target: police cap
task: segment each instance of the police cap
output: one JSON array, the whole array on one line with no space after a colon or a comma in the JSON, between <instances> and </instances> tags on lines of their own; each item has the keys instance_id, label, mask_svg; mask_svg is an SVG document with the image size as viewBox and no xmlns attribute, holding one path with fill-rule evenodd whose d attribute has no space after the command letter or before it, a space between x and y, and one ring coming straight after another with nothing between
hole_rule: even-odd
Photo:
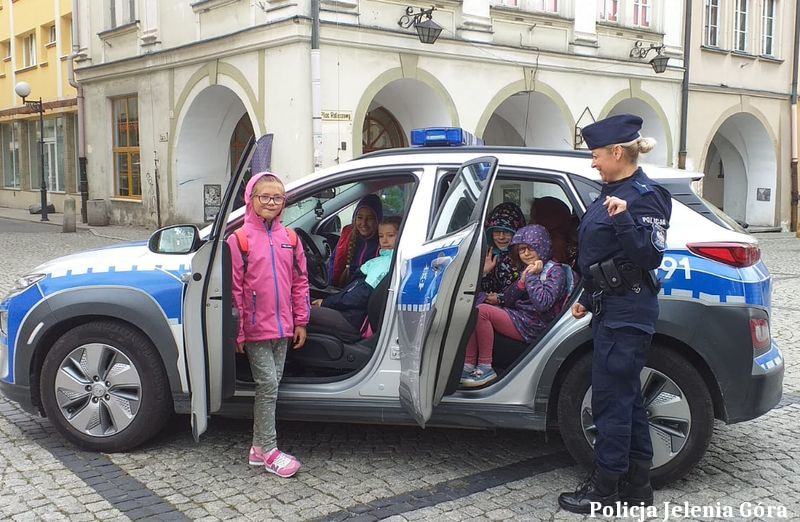
<instances>
[{"instance_id":1,"label":"police cap","mask_svg":"<svg viewBox=\"0 0 800 522\"><path fill-rule=\"evenodd\" d=\"M641 117L630 114L619 114L601 120L586 126L581 129L581 133L588 148L593 150L599 148L611 145L631 142L641 136L639 132L641 128L643 121Z\"/></svg>"}]
</instances>

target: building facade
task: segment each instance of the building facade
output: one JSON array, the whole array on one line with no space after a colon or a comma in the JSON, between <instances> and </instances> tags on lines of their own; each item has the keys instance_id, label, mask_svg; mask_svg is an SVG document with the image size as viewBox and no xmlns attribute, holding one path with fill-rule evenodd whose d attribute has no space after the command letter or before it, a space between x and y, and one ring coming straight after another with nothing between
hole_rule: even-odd
<instances>
[{"instance_id":1,"label":"building facade","mask_svg":"<svg viewBox=\"0 0 800 522\"><path fill-rule=\"evenodd\" d=\"M435 44L422 44L413 28L400 27L409 4L386 0L322 0L318 79L311 47L313 21L311 0L210 0L162 2L155 0L78 0L78 57L75 70L86 97L87 145L90 197L107 199L113 223L202 222L211 216L203 209L209 195L225 185L248 136L273 133L272 169L289 180L371 150L407 145L410 129L429 126L460 126L491 144L569 149L580 145L575 128L614 113L633 112L644 117L644 134L655 137L660 144L647 160L660 165L677 165L681 130L684 1L672 0L441 0L431 16L444 29ZM716 68L691 76L687 165L700 169L722 164L727 179L761 175L763 164L747 164L736 172L728 165L726 144L738 122L760 122L764 145L775 159L752 187L772 189L766 210L754 203L749 215L760 224L775 225L785 221L781 191L788 168L781 140L787 127L781 92L789 89L789 80L771 79L786 72L791 1L776 1L772 55L751 47L745 58L727 48L734 31L721 21L719 48L700 44L705 7L694 1L692 55L698 68ZM671 59L665 72L657 74L648 62L659 52ZM750 191L751 183L727 182L721 194ZM315 139L314 91L320 85L319 134ZM748 44L755 45L759 15L751 14ZM706 85L731 73L737 77L727 87ZM736 211L735 197L724 198L719 201ZM631 52L657 46L642 59ZM755 74L745 75L739 61L748 65ZM748 4L761 6L763 0L749 0ZM721 190L707 183L707 191ZM720 0L727 8L735 2Z\"/></svg>"},{"instance_id":2,"label":"building facade","mask_svg":"<svg viewBox=\"0 0 800 522\"><path fill-rule=\"evenodd\" d=\"M0 168L2 172L0 187L0 206L26 208L40 203L40 189L43 177L48 193L48 200L60 212L65 197L78 194L79 187L76 149L77 111L76 89L69 84L69 56L71 52L72 0L1 0L0 5L0 48L3 57L0 63ZM42 100L44 115L43 125L40 125L38 110L23 105L23 101L15 92L16 83L25 81L31 86L28 102ZM42 154L40 126L44 132L44 145Z\"/></svg>"},{"instance_id":3,"label":"building facade","mask_svg":"<svg viewBox=\"0 0 800 522\"><path fill-rule=\"evenodd\" d=\"M703 196L738 221L754 226L777 226L788 230L791 210L791 104L792 62L795 52L795 14L798 2L775 0L705 0L693 3L692 15L693 22L690 65L688 155L693 167L706 173L703 183Z\"/></svg>"}]
</instances>

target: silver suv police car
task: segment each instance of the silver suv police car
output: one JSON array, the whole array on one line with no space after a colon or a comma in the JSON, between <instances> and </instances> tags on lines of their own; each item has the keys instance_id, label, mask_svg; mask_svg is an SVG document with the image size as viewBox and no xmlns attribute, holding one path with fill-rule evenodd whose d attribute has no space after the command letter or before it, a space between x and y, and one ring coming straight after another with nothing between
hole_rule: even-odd
<instances>
[{"instance_id":1,"label":"silver suv police car","mask_svg":"<svg viewBox=\"0 0 800 522\"><path fill-rule=\"evenodd\" d=\"M391 271L371 296L367 315L374 334L362 339L358 332L326 332L311 325L306 347L289 353L279 398L279 416L304 421L343 421L559 431L568 449L579 462L590 463L595 430L592 421L590 377L591 348L590 317L575 321L568 309L581 290L578 284L558 317L534 344L499 338L493 363L500 377L483 388L458 388L466 342L475 322L474 302L487 245L483 225L487 212L502 201L513 201L525 208L536 197L553 196L569 206L573 228L601 187L586 153L487 147L423 147L377 152L290 183L283 223L295 230L306 251L313 299L337 290L328 285L327 264L343 224L350 223L357 200L368 194L380 195L385 213L404 216ZM201 231L193 226L173 226L155 232L149 243L131 243L61 258L44 264L22 278L0 304L0 391L29 411L45 414L67 439L83 447L101 451L123 451L156 436L173 412L189 414L196 439L206 430L209 414L251 415L254 388L247 364L233 353L239 315L231 303L231 262L226 237L242 224L243 208L235 209L252 145L233 175L216 222ZM756 239L695 194L689 185L701 175L644 165L646 173L669 188L675 200L661 269L660 315L649 358L641 378L655 454L652 474L657 484L683 476L700 458L709 444L715 418L732 424L760 416L780 401L784 368L781 353L769 335L771 278L761 259Z\"/></svg>"}]
</instances>

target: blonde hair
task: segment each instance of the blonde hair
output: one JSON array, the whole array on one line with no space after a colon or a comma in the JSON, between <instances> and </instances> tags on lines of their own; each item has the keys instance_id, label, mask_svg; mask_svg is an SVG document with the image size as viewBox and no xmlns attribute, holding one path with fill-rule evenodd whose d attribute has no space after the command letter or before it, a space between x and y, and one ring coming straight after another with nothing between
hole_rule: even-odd
<instances>
[{"instance_id":1,"label":"blonde hair","mask_svg":"<svg viewBox=\"0 0 800 522\"><path fill-rule=\"evenodd\" d=\"M256 192L256 188L263 184L271 182L276 183L280 185L283 192L285 193L285 187L282 181L276 176L272 174L265 174L260 177L252 187L251 192Z\"/></svg>"},{"instance_id":2,"label":"blonde hair","mask_svg":"<svg viewBox=\"0 0 800 522\"><path fill-rule=\"evenodd\" d=\"M630 162L636 164L640 153L644 154L648 153L655 148L657 141L651 137L639 137L629 142L610 145L606 148L610 150L615 146L619 145L623 150L626 157L628 158Z\"/></svg>"}]
</instances>

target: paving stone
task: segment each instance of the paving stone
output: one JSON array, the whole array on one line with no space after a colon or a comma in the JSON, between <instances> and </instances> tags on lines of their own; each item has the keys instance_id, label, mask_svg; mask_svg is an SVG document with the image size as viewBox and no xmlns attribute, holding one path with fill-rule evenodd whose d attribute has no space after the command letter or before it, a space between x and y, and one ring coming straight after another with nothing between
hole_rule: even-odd
<instances>
[{"instance_id":1,"label":"paving stone","mask_svg":"<svg viewBox=\"0 0 800 522\"><path fill-rule=\"evenodd\" d=\"M0 520L128 520L134 518L168 520L297 520L354 515L368 521L384 516L393 521L432 520L578 520L582 518L557 509L556 494L573 489L586 473L573 465L499 484L478 481L472 477L564 449L559 437L514 430L487 431L325 423L278 422L280 445L303 460L303 470L289 481L248 466L245 459L251 440L251 420L213 418L199 445L193 442L188 417L177 415L154 441L131 452L106 455L79 452L58 435L47 420L23 412L0 397ZM756 420L729 426L718 422L705 459L685 478L656 492L656 502L688 502L695 505L757 503L788 508L790 520L800 516L800 449L796 427L800 425L800 309L796 296L800 294L800 242L791 235L759 236L763 256L773 275L773 311L770 331L783 350L786 367L784 404ZM14 234L0 231L0 295L10 287L17 275L54 256L111 244L115 241L81 233L67 238L51 233ZM472 480L477 492L467 494L463 486Z\"/></svg>"}]
</instances>

